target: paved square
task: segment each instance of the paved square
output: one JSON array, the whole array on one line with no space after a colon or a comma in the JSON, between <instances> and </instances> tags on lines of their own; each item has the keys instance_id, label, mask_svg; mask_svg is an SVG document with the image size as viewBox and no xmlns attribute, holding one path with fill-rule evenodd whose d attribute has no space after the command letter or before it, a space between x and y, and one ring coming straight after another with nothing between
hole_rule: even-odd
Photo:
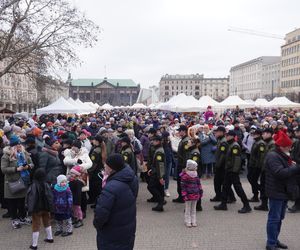
<instances>
[{"instance_id":1,"label":"paved square","mask_svg":"<svg viewBox=\"0 0 300 250\"><path fill-rule=\"evenodd\" d=\"M203 205L204 211L197 213L198 228L185 228L183 221L183 216L184 204L173 204L170 199L175 198L176 183L172 180L170 189L171 195L166 206L164 213L156 213L151 211L152 204L147 203L146 200L149 196L145 183L141 183L138 201L138 222L135 249L140 250L166 250L177 249L183 250L190 249L213 250L260 250L265 249L265 237L266 239L265 226L267 217L267 213L254 211L252 213L244 215L238 214L237 210L242 207L240 200L236 204L228 205L229 211L214 211L213 207L214 203L208 201L214 195L212 179L203 181L204 194ZM74 229L74 234L68 238L56 237L54 244L47 244L43 242L44 232L41 233L39 241L39 249L58 250L96 250L96 232L92 225L93 212L90 210L82 228ZM8 219L0 218L0 250L12 249L15 250L28 249L31 242L31 230L30 226L25 226L18 230L13 230ZM280 238L281 241L288 244L290 250L300 250L300 214L291 214L287 213L286 219L284 221ZM246 179L243 179L243 185L246 190L247 195L251 197L250 187Z\"/></svg>"}]
</instances>

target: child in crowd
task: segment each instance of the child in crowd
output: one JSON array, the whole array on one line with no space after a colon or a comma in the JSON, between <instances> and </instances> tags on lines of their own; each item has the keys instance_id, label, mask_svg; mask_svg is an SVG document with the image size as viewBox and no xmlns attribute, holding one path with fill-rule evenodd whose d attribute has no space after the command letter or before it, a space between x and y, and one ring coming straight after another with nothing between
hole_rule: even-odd
<instances>
[{"instance_id":1,"label":"child in crowd","mask_svg":"<svg viewBox=\"0 0 300 250\"><path fill-rule=\"evenodd\" d=\"M54 187L53 193L54 195L54 217L56 221L56 231L54 235L57 236L62 235L60 236L65 237L71 235L73 230L72 225L72 208L73 200L72 193L68 184L67 177L64 175L59 175L57 178L57 183Z\"/></svg>"},{"instance_id":2,"label":"child in crowd","mask_svg":"<svg viewBox=\"0 0 300 250\"><path fill-rule=\"evenodd\" d=\"M40 168L34 172L33 182L29 188L27 193L26 200L26 205L29 213L32 214L32 244L29 249L37 249L40 228L41 224L41 219L46 232L46 238L44 241L48 243L53 243L53 240L51 224L50 213L53 208L53 196L51 188L46 181L46 174L44 169Z\"/></svg>"},{"instance_id":3,"label":"child in crowd","mask_svg":"<svg viewBox=\"0 0 300 250\"><path fill-rule=\"evenodd\" d=\"M197 201L202 198L203 192L199 176L198 178L197 169L197 168L198 163L192 160L188 160L186 165L186 169L184 169L180 175L181 176L181 180L182 196L185 202L185 225L188 227L195 227L197 226L196 217L196 209Z\"/></svg>"},{"instance_id":4,"label":"child in crowd","mask_svg":"<svg viewBox=\"0 0 300 250\"><path fill-rule=\"evenodd\" d=\"M83 214L81 208L81 200L82 188L85 184L86 186L86 181L84 177L85 175L82 171L80 166L74 166L70 171L68 178L69 179L69 183L73 196L73 207L74 227L77 228L83 226Z\"/></svg>"}]
</instances>

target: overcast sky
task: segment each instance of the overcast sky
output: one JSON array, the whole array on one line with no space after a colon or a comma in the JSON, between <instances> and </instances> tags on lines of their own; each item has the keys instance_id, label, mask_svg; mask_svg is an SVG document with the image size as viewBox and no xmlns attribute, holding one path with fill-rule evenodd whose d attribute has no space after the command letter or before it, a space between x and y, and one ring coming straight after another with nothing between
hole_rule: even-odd
<instances>
[{"instance_id":1,"label":"overcast sky","mask_svg":"<svg viewBox=\"0 0 300 250\"><path fill-rule=\"evenodd\" d=\"M162 74L181 74L202 73L207 77L224 77L229 75L230 67L235 65L260 56L280 56L280 47L285 41L276 39L266 38L228 31L229 26L244 28L277 34L282 36L300 26L300 20L299 16L300 0L214 0L70 0L91 19L100 26L102 31L100 35L98 44L92 49L82 49L79 54L83 62L81 66L71 69L73 79L78 78L103 78L105 74L109 78L130 78L144 87L158 84Z\"/></svg>"}]
</instances>

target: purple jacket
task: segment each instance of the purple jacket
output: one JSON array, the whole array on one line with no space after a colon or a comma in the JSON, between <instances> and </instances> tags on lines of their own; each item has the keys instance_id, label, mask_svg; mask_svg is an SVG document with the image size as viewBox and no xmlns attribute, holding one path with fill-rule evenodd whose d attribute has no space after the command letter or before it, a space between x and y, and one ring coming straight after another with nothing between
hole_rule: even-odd
<instances>
[{"instance_id":1,"label":"purple jacket","mask_svg":"<svg viewBox=\"0 0 300 250\"><path fill-rule=\"evenodd\" d=\"M149 152L150 142L149 138L145 135L143 135L140 137L140 141L143 147L142 153L144 158L144 161L147 161L148 160L148 156Z\"/></svg>"},{"instance_id":2,"label":"purple jacket","mask_svg":"<svg viewBox=\"0 0 300 250\"><path fill-rule=\"evenodd\" d=\"M181 185L182 191L181 191L183 198L185 201L198 200L202 198L203 192L202 187L200 182L200 178L198 176L194 177L191 177L188 173L184 172L183 172L180 174L181 178Z\"/></svg>"},{"instance_id":3,"label":"purple jacket","mask_svg":"<svg viewBox=\"0 0 300 250\"><path fill-rule=\"evenodd\" d=\"M54 213L57 214L71 215L72 211L72 207L73 203L72 193L69 187L65 190L57 190L55 187L53 190L54 201L53 203L54 209Z\"/></svg>"}]
</instances>

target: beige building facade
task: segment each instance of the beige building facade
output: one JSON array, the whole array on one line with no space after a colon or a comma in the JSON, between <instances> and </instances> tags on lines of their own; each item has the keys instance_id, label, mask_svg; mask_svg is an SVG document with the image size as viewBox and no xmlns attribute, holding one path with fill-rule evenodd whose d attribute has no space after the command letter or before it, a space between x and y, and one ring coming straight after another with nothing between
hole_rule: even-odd
<instances>
[{"instance_id":1,"label":"beige building facade","mask_svg":"<svg viewBox=\"0 0 300 250\"><path fill-rule=\"evenodd\" d=\"M181 75L177 74L175 75L171 75L165 74L161 79L159 83L159 98L161 102L165 102L169 100L173 96L183 93L187 95L191 95L198 99L202 96L207 95L218 101L224 100L229 94L229 77L219 78L205 78L203 74L199 74Z\"/></svg>"},{"instance_id":2,"label":"beige building facade","mask_svg":"<svg viewBox=\"0 0 300 250\"><path fill-rule=\"evenodd\" d=\"M250 99L254 100L258 98L275 96L278 95L280 82L280 56L264 56L246 62L235 66L230 69L230 83L229 85L230 95L238 95L244 99Z\"/></svg>"},{"instance_id":3,"label":"beige building facade","mask_svg":"<svg viewBox=\"0 0 300 250\"><path fill-rule=\"evenodd\" d=\"M6 74L0 78L0 108L7 108L16 112L34 112L37 102L37 94L36 83L34 79L22 74ZM0 68L5 67L5 62L1 61L0 64Z\"/></svg>"},{"instance_id":4,"label":"beige building facade","mask_svg":"<svg viewBox=\"0 0 300 250\"><path fill-rule=\"evenodd\" d=\"M297 29L285 35L285 44L281 48L281 89L282 95L286 96L290 99L294 101L300 102L300 29Z\"/></svg>"}]
</instances>

